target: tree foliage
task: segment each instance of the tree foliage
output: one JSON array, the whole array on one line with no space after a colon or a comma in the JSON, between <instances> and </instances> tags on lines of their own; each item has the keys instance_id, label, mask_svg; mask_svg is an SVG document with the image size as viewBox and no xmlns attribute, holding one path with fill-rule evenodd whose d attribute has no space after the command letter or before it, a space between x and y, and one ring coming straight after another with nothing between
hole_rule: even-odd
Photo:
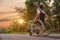
<instances>
[{"instance_id":1,"label":"tree foliage","mask_svg":"<svg viewBox=\"0 0 60 40\"><path fill-rule=\"evenodd\" d=\"M55 9L54 12L55 14L59 14L60 12L60 0L55 0L54 5Z\"/></svg>"}]
</instances>

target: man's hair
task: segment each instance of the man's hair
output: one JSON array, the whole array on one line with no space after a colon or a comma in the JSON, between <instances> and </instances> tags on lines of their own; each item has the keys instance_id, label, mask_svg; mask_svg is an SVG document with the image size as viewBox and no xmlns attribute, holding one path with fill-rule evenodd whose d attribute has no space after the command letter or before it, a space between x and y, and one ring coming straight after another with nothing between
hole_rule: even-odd
<instances>
[{"instance_id":1,"label":"man's hair","mask_svg":"<svg viewBox=\"0 0 60 40\"><path fill-rule=\"evenodd\" d=\"M42 4L38 6L41 7L39 8L43 9L43 5Z\"/></svg>"}]
</instances>

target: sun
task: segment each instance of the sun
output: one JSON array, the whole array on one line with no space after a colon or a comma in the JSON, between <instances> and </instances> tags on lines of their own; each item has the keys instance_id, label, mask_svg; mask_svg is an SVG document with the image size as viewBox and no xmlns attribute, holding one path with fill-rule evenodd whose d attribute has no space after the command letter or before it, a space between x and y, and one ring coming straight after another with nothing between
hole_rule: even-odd
<instances>
[{"instance_id":1,"label":"sun","mask_svg":"<svg viewBox=\"0 0 60 40\"><path fill-rule=\"evenodd\" d=\"M17 21L21 24L23 24L25 21L23 19L19 19L19 21Z\"/></svg>"}]
</instances>

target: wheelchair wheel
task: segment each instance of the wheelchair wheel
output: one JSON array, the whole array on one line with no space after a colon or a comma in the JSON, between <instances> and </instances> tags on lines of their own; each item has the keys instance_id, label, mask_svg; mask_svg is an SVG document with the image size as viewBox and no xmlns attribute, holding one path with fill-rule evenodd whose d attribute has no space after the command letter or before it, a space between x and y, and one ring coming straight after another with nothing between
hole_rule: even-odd
<instances>
[{"instance_id":1,"label":"wheelchair wheel","mask_svg":"<svg viewBox=\"0 0 60 40\"><path fill-rule=\"evenodd\" d=\"M44 26L43 22L41 20L37 20L34 24L33 21L30 21L28 25L28 29L30 30L29 33L29 35L33 35L33 33L36 33L38 36L38 34L42 34L44 29ZM41 26L43 29L41 31L40 28Z\"/></svg>"},{"instance_id":2,"label":"wheelchair wheel","mask_svg":"<svg viewBox=\"0 0 60 40\"><path fill-rule=\"evenodd\" d=\"M50 23L46 22L45 25L46 31L45 29L43 34L47 36L51 33L51 27Z\"/></svg>"}]
</instances>

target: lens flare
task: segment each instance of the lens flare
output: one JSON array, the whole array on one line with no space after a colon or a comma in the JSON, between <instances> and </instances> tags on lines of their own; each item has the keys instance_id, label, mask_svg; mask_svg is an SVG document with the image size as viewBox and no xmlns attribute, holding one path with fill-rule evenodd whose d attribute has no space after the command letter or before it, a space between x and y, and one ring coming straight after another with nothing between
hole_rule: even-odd
<instances>
[{"instance_id":1,"label":"lens flare","mask_svg":"<svg viewBox=\"0 0 60 40\"><path fill-rule=\"evenodd\" d=\"M25 22L23 19L19 19L19 23L22 24Z\"/></svg>"}]
</instances>

